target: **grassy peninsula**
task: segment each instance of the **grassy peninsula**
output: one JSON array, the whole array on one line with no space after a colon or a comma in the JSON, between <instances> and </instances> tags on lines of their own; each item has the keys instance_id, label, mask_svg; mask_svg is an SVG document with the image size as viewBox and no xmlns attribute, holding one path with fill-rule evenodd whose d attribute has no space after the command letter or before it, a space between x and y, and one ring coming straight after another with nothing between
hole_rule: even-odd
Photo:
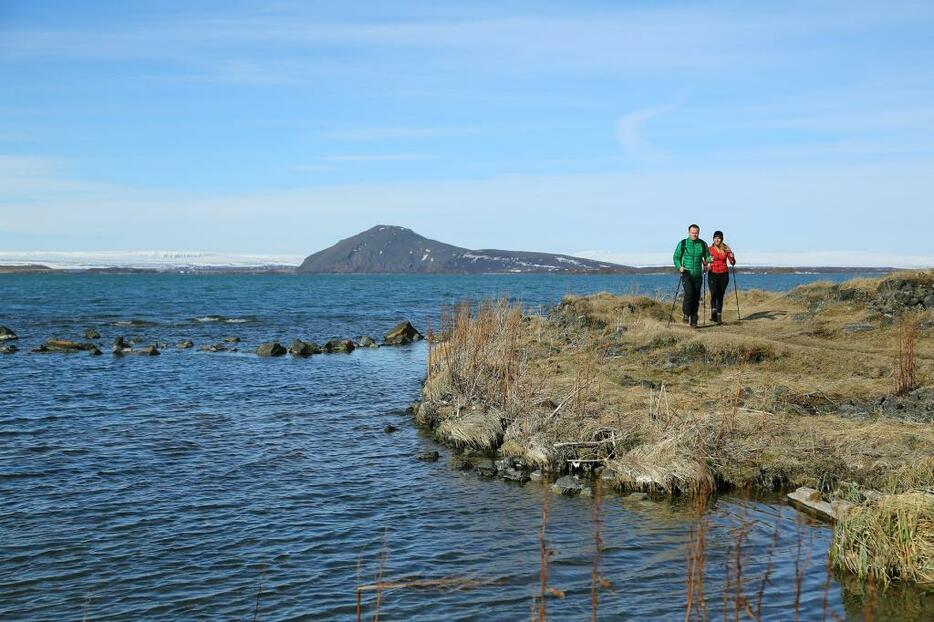
<instances>
[{"instance_id":1,"label":"grassy peninsula","mask_svg":"<svg viewBox=\"0 0 934 622\"><path fill-rule=\"evenodd\" d=\"M532 314L507 301L460 306L445 313L430 352L422 402L415 407L416 420L444 442L462 448L466 463L480 453L498 459L499 469L515 479L571 473L595 475L619 489L685 494L742 488L784 489L804 485L858 503L859 518L837 525L873 524L877 534L900 530L908 520L914 549L900 561L867 572L934 585L934 338L934 271L920 271L837 284L817 283L780 293L747 290L739 293L740 321L732 286L725 307L725 323L694 330L680 323L679 308L669 325L671 302L646 296L599 295L567 298L546 314ZM858 574L861 555L841 547L835 559ZM869 517L873 511L896 516L895 524ZM902 506L911 508L899 524Z\"/></svg>"}]
</instances>

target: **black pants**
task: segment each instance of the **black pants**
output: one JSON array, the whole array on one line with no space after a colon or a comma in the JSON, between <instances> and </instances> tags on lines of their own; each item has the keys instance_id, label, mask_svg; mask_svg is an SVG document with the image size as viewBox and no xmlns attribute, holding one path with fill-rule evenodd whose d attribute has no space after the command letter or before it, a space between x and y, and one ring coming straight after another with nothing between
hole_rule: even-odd
<instances>
[{"instance_id":1,"label":"black pants","mask_svg":"<svg viewBox=\"0 0 934 622\"><path fill-rule=\"evenodd\" d=\"M696 324L702 285L702 276L693 277L687 272L682 273L682 282L684 290L684 296L682 308L683 314L689 317L692 324Z\"/></svg>"},{"instance_id":2,"label":"black pants","mask_svg":"<svg viewBox=\"0 0 934 622\"><path fill-rule=\"evenodd\" d=\"M711 299L711 308L714 318L722 321L723 299L729 283L729 273L722 273L720 274L711 272L708 277Z\"/></svg>"}]
</instances>

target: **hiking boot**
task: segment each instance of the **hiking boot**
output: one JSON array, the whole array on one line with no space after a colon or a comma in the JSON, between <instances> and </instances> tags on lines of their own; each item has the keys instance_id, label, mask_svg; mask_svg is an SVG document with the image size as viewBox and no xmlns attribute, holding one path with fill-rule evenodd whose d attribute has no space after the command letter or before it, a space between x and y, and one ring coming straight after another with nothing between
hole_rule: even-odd
<instances>
[{"instance_id":1,"label":"hiking boot","mask_svg":"<svg viewBox=\"0 0 934 622\"><path fill-rule=\"evenodd\" d=\"M683 314L682 317L682 322L686 324L689 322L689 317L687 314Z\"/></svg>"},{"instance_id":2,"label":"hiking boot","mask_svg":"<svg viewBox=\"0 0 934 622\"><path fill-rule=\"evenodd\" d=\"M696 315L692 315L690 318L690 327L695 328L697 328L698 317Z\"/></svg>"}]
</instances>

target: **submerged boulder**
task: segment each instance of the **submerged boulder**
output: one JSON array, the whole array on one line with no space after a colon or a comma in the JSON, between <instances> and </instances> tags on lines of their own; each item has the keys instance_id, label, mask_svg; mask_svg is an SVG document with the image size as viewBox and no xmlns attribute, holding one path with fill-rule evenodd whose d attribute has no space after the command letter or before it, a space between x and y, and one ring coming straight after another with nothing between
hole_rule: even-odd
<instances>
[{"instance_id":1,"label":"submerged boulder","mask_svg":"<svg viewBox=\"0 0 934 622\"><path fill-rule=\"evenodd\" d=\"M355 348L354 343L349 339L332 339L325 344L324 351L330 353L340 352L347 353L352 352Z\"/></svg>"},{"instance_id":2,"label":"submerged boulder","mask_svg":"<svg viewBox=\"0 0 934 622\"><path fill-rule=\"evenodd\" d=\"M209 352L219 352L226 351L226 346L222 343L218 343L216 344L212 344L204 345L200 347L200 351Z\"/></svg>"},{"instance_id":3,"label":"submerged boulder","mask_svg":"<svg viewBox=\"0 0 934 622\"><path fill-rule=\"evenodd\" d=\"M69 340L59 339L47 339L44 345L48 351L68 352L85 351L90 351L96 349L95 345L91 343L81 342L77 342Z\"/></svg>"},{"instance_id":4,"label":"submerged boulder","mask_svg":"<svg viewBox=\"0 0 934 622\"><path fill-rule=\"evenodd\" d=\"M160 355L159 349L154 345L150 345L137 349L131 350L130 353L134 354L151 356Z\"/></svg>"},{"instance_id":5,"label":"submerged boulder","mask_svg":"<svg viewBox=\"0 0 934 622\"><path fill-rule=\"evenodd\" d=\"M375 339L369 336L361 336L357 342L357 346L362 348L365 347L374 348L378 348L378 344Z\"/></svg>"},{"instance_id":6,"label":"submerged boulder","mask_svg":"<svg viewBox=\"0 0 934 622\"><path fill-rule=\"evenodd\" d=\"M0 354L12 354L17 352L18 348L14 345L11 344L0 347Z\"/></svg>"},{"instance_id":7,"label":"submerged boulder","mask_svg":"<svg viewBox=\"0 0 934 622\"><path fill-rule=\"evenodd\" d=\"M89 350L89 354L92 356L98 356L102 354L102 351L96 346Z\"/></svg>"},{"instance_id":8,"label":"submerged boulder","mask_svg":"<svg viewBox=\"0 0 934 622\"><path fill-rule=\"evenodd\" d=\"M306 342L299 339L295 339L290 346L289 350L293 356L298 356L305 357L320 353L322 348L313 342Z\"/></svg>"},{"instance_id":9,"label":"submerged boulder","mask_svg":"<svg viewBox=\"0 0 934 622\"><path fill-rule=\"evenodd\" d=\"M576 476L570 475L565 475L557 480L552 486L553 491L559 494L572 496L580 494L584 488L580 481Z\"/></svg>"},{"instance_id":10,"label":"submerged boulder","mask_svg":"<svg viewBox=\"0 0 934 622\"><path fill-rule=\"evenodd\" d=\"M0 341L18 339L18 336L9 328L0 324Z\"/></svg>"},{"instance_id":11,"label":"submerged boulder","mask_svg":"<svg viewBox=\"0 0 934 622\"><path fill-rule=\"evenodd\" d=\"M87 328L84 333L84 337L87 339L101 339L101 334L97 330L92 328Z\"/></svg>"},{"instance_id":12,"label":"submerged boulder","mask_svg":"<svg viewBox=\"0 0 934 622\"><path fill-rule=\"evenodd\" d=\"M424 452L416 455L416 460L427 462L436 462L440 457L439 451L432 451L430 452Z\"/></svg>"},{"instance_id":13,"label":"submerged boulder","mask_svg":"<svg viewBox=\"0 0 934 622\"><path fill-rule=\"evenodd\" d=\"M413 326L409 321L402 321L384 335L384 344L389 345L402 345L411 343L423 339L423 337Z\"/></svg>"},{"instance_id":14,"label":"submerged boulder","mask_svg":"<svg viewBox=\"0 0 934 622\"><path fill-rule=\"evenodd\" d=\"M224 342L229 343L236 343L240 342L240 338L237 336L228 336L223 339Z\"/></svg>"},{"instance_id":15,"label":"submerged boulder","mask_svg":"<svg viewBox=\"0 0 934 622\"><path fill-rule=\"evenodd\" d=\"M256 350L256 355L263 357L276 357L281 356L287 353L287 349L277 342L266 342L258 346Z\"/></svg>"},{"instance_id":16,"label":"submerged boulder","mask_svg":"<svg viewBox=\"0 0 934 622\"><path fill-rule=\"evenodd\" d=\"M122 354L130 351L130 344L126 342L122 336L118 336L113 340L112 351L115 354Z\"/></svg>"},{"instance_id":17,"label":"submerged boulder","mask_svg":"<svg viewBox=\"0 0 934 622\"><path fill-rule=\"evenodd\" d=\"M188 349L193 348L194 344L192 340L186 339L178 342L175 348L182 349Z\"/></svg>"}]
</instances>

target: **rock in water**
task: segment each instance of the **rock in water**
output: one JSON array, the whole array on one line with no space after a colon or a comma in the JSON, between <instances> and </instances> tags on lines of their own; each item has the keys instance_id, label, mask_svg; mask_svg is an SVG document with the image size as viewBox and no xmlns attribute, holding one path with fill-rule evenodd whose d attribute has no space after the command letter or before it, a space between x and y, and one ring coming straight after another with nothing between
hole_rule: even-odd
<instances>
[{"instance_id":1,"label":"rock in water","mask_svg":"<svg viewBox=\"0 0 934 622\"><path fill-rule=\"evenodd\" d=\"M112 347L112 352L119 355L129 351L131 346L127 343L122 336L119 336L114 339Z\"/></svg>"},{"instance_id":2,"label":"rock in water","mask_svg":"<svg viewBox=\"0 0 934 622\"><path fill-rule=\"evenodd\" d=\"M552 486L553 491L559 494L572 496L580 494L583 489L582 485L576 476L566 475L557 480Z\"/></svg>"},{"instance_id":3,"label":"rock in water","mask_svg":"<svg viewBox=\"0 0 934 622\"><path fill-rule=\"evenodd\" d=\"M295 339L291 344L290 351L293 356L298 356L305 357L320 353L321 349L315 342L305 342L299 339Z\"/></svg>"},{"instance_id":4,"label":"rock in water","mask_svg":"<svg viewBox=\"0 0 934 622\"><path fill-rule=\"evenodd\" d=\"M416 460L428 462L435 462L439 459L440 455L438 451L432 451L430 452L426 452L416 455Z\"/></svg>"},{"instance_id":5,"label":"rock in water","mask_svg":"<svg viewBox=\"0 0 934 622\"><path fill-rule=\"evenodd\" d=\"M84 333L84 337L87 339L100 339L101 337L100 333L96 330L92 328L87 328Z\"/></svg>"},{"instance_id":6,"label":"rock in water","mask_svg":"<svg viewBox=\"0 0 934 622\"><path fill-rule=\"evenodd\" d=\"M222 343L216 343L218 344L205 345L201 346L199 350L206 352L221 352L226 350L226 346Z\"/></svg>"},{"instance_id":7,"label":"rock in water","mask_svg":"<svg viewBox=\"0 0 934 622\"><path fill-rule=\"evenodd\" d=\"M395 426L391 424L387 424L384 428L384 432L387 433L392 433L398 430L399 429Z\"/></svg>"},{"instance_id":8,"label":"rock in water","mask_svg":"<svg viewBox=\"0 0 934 622\"><path fill-rule=\"evenodd\" d=\"M340 352L347 353L352 352L355 348L355 347L352 341L348 339L332 339L325 344L324 351L330 353Z\"/></svg>"},{"instance_id":9,"label":"rock in water","mask_svg":"<svg viewBox=\"0 0 934 622\"><path fill-rule=\"evenodd\" d=\"M237 336L228 336L223 339L224 342L231 343L236 343L240 342L240 338Z\"/></svg>"},{"instance_id":10,"label":"rock in water","mask_svg":"<svg viewBox=\"0 0 934 622\"><path fill-rule=\"evenodd\" d=\"M194 347L193 340L187 339L178 342L176 347L179 349L189 349Z\"/></svg>"},{"instance_id":11,"label":"rock in water","mask_svg":"<svg viewBox=\"0 0 934 622\"><path fill-rule=\"evenodd\" d=\"M130 351L134 354L153 356L161 354L156 346L150 345L141 348L137 350Z\"/></svg>"},{"instance_id":12,"label":"rock in water","mask_svg":"<svg viewBox=\"0 0 934 622\"><path fill-rule=\"evenodd\" d=\"M378 348L378 344L375 339L369 336L361 336L358 341L357 346L362 348L365 347L374 348Z\"/></svg>"},{"instance_id":13,"label":"rock in water","mask_svg":"<svg viewBox=\"0 0 934 622\"><path fill-rule=\"evenodd\" d=\"M15 345L7 345L0 347L0 353L5 354L12 354L17 353L18 349Z\"/></svg>"},{"instance_id":14,"label":"rock in water","mask_svg":"<svg viewBox=\"0 0 934 622\"><path fill-rule=\"evenodd\" d=\"M18 339L18 336L9 328L0 324L0 341Z\"/></svg>"},{"instance_id":15,"label":"rock in water","mask_svg":"<svg viewBox=\"0 0 934 622\"><path fill-rule=\"evenodd\" d=\"M61 339L48 339L45 343L45 348L49 351L71 352L80 351L90 351L97 348L94 344Z\"/></svg>"},{"instance_id":16,"label":"rock in water","mask_svg":"<svg viewBox=\"0 0 934 622\"><path fill-rule=\"evenodd\" d=\"M263 357L274 357L281 356L287 353L287 349L277 342L267 342L258 346L256 352L257 355Z\"/></svg>"},{"instance_id":17,"label":"rock in water","mask_svg":"<svg viewBox=\"0 0 934 622\"><path fill-rule=\"evenodd\" d=\"M102 352L99 348L95 347L88 351L91 356L97 356L102 354Z\"/></svg>"},{"instance_id":18,"label":"rock in water","mask_svg":"<svg viewBox=\"0 0 934 622\"><path fill-rule=\"evenodd\" d=\"M384 344L389 345L402 345L411 343L423 339L423 337L412 325L409 321L402 321L384 335Z\"/></svg>"}]
</instances>

